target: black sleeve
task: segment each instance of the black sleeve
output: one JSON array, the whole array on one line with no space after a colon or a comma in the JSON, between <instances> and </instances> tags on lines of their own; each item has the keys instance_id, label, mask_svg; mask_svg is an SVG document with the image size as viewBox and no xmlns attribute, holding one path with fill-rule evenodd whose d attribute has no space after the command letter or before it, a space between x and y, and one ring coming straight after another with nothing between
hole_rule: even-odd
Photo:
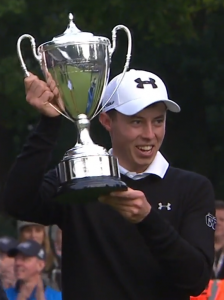
<instances>
[{"instance_id":1,"label":"black sleeve","mask_svg":"<svg viewBox=\"0 0 224 300\"><path fill-rule=\"evenodd\" d=\"M3 200L4 210L9 214L17 219L40 223L44 225L57 224L60 226L60 222L62 215L62 210L61 205L56 202L53 198L56 194L58 189L58 183L56 171L52 170L45 175L51 156L53 148L55 146L59 131L61 122L61 117L49 118L42 115L40 121L33 132L32 132L23 148L22 153L17 158L8 176L3 193Z\"/></svg>"},{"instance_id":2,"label":"black sleeve","mask_svg":"<svg viewBox=\"0 0 224 300\"><path fill-rule=\"evenodd\" d=\"M214 202L215 198L212 186L209 180L203 178L197 185L195 182L195 188L188 193L187 206L185 209L181 228L179 233L173 228L169 222L162 218L156 210L152 209L148 216L142 222L137 225L138 229L144 238L152 253L162 266L167 277L176 287L187 290L192 295L198 295L204 290L210 279L214 257L214 229L216 220L214 216L215 212Z\"/></svg>"}]
</instances>

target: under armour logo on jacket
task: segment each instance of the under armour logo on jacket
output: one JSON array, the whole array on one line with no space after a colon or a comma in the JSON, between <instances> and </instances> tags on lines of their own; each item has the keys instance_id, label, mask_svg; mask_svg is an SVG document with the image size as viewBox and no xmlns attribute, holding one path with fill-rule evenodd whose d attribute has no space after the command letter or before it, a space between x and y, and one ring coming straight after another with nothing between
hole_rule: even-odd
<instances>
[{"instance_id":1,"label":"under armour logo on jacket","mask_svg":"<svg viewBox=\"0 0 224 300\"><path fill-rule=\"evenodd\" d=\"M144 88L144 85L147 84L151 84L153 88L158 88L158 87L155 82L155 79L151 78L148 79L150 80L143 81L139 78L135 79L135 82L138 83L136 87L139 88Z\"/></svg>"},{"instance_id":2,"label":"under armour logo on jacket","mask_svg":"<svg viewBox=\"0 0 224 300\"><path fill-rule=\"evenodd\" d=\"M165 205L161 203L158 203L158 209L160 210L164 209L169 210L171 210L171 203L168 203Z\"/></svg>"}]
</instances>

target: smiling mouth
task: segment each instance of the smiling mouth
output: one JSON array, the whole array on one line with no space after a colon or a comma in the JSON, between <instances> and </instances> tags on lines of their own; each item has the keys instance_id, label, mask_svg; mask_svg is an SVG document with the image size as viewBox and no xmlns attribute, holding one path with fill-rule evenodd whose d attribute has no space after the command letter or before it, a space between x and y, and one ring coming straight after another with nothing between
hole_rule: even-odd
<instances>
[{"instance_id":1,"label":"smiling mouth","mask_svg":"<svg viewBox=\"0 0 224 300\"><path fill-rule=\"evenodd\" d=\"M150 145L146 146L136 146L139 150L144 152L148 152L152 150L153 146L148 146Z\"/></svg>"}]
</instances>

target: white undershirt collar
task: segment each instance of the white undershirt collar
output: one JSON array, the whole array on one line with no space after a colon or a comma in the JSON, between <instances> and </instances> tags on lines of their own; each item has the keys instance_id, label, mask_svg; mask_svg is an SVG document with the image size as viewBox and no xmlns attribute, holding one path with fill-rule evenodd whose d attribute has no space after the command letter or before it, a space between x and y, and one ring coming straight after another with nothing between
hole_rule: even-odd
<instances>
[{"instance_id":1,"label":"white undershirt collar","mask_svg":"<svg viewBox=\"0 0 224 300\"><path fill-rule=\"evenodd\" d=\"M153 161L146 170L142 173L131 172L119 165L119 170L121 174L125 175L130 178L136 180L143 178L149 175L149 174L153 174L158 176L161 178L163 178L164 177L169 166L169 164L160 152L158 151ZM113 155L113 149L109 149L109 154Z\"/></svg>"}]
</instances>

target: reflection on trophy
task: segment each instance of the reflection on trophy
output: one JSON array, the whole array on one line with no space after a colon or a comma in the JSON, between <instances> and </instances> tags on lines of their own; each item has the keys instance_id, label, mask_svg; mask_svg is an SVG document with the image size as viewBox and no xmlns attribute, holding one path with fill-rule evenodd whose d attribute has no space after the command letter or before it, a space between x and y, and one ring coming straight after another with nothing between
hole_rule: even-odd
<instances>
[{"instance_id":1,"label":"reflection on trophy","mask_svg":"<svg viewBox=\"0 0 224 300\"><path fill-rule=\"evenodd\" d=\"M104 106L108 103L118 88L129 66L132 44L130 32L127 27L120 25L116 26L112 31L112 46L109 39L99 36L95 36L91 33L80 31L73 22L73 16L69 13L69 24L64 33L41 45L36 49L35 40L31 35L27 34L22 35L18 40L17 45L17 51L25 76L30 76L22 57L20 45L22 40L26 38L30 39L33 52L35 58L39 63L42 71L45 77L50 73L58 87L62 101L56 107L51 103L48 104L52 106L65 117L76 124L78 131L78 137L77 142L74 147L66 152L62 160L58 165L57 170L62 192L76 191L76 195L80 194L83 200L91 197L93 200L96 196L107 194L114 191L127 189L126 184L121 181L119 171L117 158L111 155L102 147L93 143L89 133L90 121L102 110L101 101L105 88L108 82L110 69L111 58L116 46L117 31L121 29L126 32L128 39L128 45L126 61L121 79L116 88ZM73 195L68 201L76 202L79 197Z\"/></svg>"}]
</instances>

